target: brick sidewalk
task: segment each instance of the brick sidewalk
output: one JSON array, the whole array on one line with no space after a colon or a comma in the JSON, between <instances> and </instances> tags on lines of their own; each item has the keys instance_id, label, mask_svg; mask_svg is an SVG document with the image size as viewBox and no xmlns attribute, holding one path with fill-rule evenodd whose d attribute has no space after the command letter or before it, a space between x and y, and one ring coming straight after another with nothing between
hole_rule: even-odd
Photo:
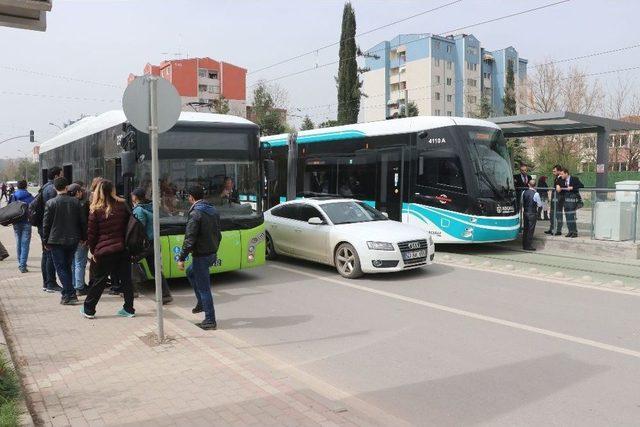
<instances>
[{"instance_id":1,"label":"brick sidewalk","mask_svg":"<svg viewBox=\"0 0 640 427\"><path fill-rule=\"evenodd\" d=\"M105 295L98 306L97 319L90 320L80 317L79 306L59 306L59 295L41 292L39 246L34 241L33 250L29 262L31 273L19 274L14 256L0 263L0 305L5 333L12 346L15 361L20 371L34 421L39 425L137 425L161 426L168 425L279 425L290 426L323 425L369 425L382 422L370 412L367 416L318 394L297 379L293 379L251 352L240 349L220 331L203 331L196 327L180 313L173 310L166 312L165 333L173 339L167 344L157 346L149 338L155 328L154 302L144 296L136 300L137 317L133 319L118 318L115 314L122 304L119 297ZM13 255L13 236L5 230L0 234L5 245Z\"/></svg>"}]
</instances>

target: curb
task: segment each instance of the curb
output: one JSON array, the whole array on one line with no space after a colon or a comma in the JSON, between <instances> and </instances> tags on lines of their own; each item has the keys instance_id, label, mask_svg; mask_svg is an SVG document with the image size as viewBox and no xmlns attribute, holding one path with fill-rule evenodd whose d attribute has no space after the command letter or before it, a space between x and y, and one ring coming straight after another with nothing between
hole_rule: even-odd
<instances>
[{"instance_id":1,"label":"curb","mask_svg":"<svg viewBox=\"0 0 640 427\"><path fill-rule=\"evenodd\" d=\"M16 366L13 359L13 351L6 337L8 334L8 330L5 335L5 328L7 328L6 316L5 313L4 308L0 303L0 348L4 348L7 362L16 373L20 382L21 394L18 399L18 405L21 412L19 420L19 426L24 427L29 427L36 426L31 413L27 405L26 396L26 391L23 382L23 377L20 371Z\"/></svg>"}]
</instances>

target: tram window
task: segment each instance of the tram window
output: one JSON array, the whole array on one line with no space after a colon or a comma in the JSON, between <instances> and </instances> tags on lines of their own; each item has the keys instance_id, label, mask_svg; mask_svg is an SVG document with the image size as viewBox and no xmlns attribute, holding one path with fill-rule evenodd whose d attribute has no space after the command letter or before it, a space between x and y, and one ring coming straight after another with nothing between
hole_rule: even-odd
<instances>
[{"instance_id":1,"label":"tram window","mask_svg":"<svg viewBox=\"0 0 640 427\"><path fill-rule=\"evenodd\" d=\"M339 165L338 172L338 192L341 196L358 198L359 199L375 199L375 179L371 178L376 176L376 166L374 162L366 163L366 158L349 158Z\"/></svg>"},{"instance_id":2,"label":"tram window","mask_svg":"<svg viewBox=\"0 0 640 427\"><path fill-rule=\"evenodd\" d=\"M452 187L459 190L465 190L464 179L461 164L459 158L449 155L445 157L432 157L433 153L428 156L420 156L419 163L417 185L431 187Z\"/></svg>"},{"instance_id":3,"label":"tram window","mask_svg":"<svg viewBox=\"0 0 640 427\"><path fill-rule=\"evenodd\" d=\"M69 182L73 182L72 165L64 165L63 168L63 175L67 180Z\"/></svg>"}]
</instances>

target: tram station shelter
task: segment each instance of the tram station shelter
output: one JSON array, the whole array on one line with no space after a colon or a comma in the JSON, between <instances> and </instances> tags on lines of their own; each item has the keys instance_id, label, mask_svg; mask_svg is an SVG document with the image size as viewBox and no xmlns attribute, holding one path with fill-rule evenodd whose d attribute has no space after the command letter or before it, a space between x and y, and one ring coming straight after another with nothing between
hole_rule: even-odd
<instances>
[{"instance_id":1,"label":"tram station shelter","mask_svg":"<svg viewBox=\"0 0 640 427\"><path fill-rule=\"evenodd\" d=\"M596 140L596 188L607 188L607 166L609 162L609 133L640 130L640 124L595 116L575 113L567 111L552 112L487 118L498 125L506 138L551 136L556 135L583 134L588 133L597 135Z\"/></svg>"},{"instance_id":2,"label":"tram station shelter","mask_svg":"<svg viewBox=\"0 0 640 427\"><path fill-rule=\"evenodd\" d=\"M52 10L52 0L0 0L0 26L10 27L38 31L46 31L46 13Z\"/></svg>"}]
</instances>

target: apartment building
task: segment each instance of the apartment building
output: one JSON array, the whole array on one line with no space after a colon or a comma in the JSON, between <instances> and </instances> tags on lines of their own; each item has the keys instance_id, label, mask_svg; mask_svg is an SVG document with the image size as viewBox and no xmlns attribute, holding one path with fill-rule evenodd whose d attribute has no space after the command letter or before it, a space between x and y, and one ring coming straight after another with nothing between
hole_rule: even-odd
<instances>
[{"instance_id":1,"label":"apartment building","mask_svg":"<svg viewBox=\"0 0 640 427\"><path fill-rule=\"evenodd\" d=\"M182 99L182 111L195 111L208 112L212 110L211 106L214 100L224 97L229 102L229 114L246 117L246 69L235 65L205 57L163 61L158 65L146 64L142 73L160 76L171 82L176 88ZM127 81L130 82L137 76L130 74Z\"/></svg>"},{"instance_id":2,"label":"apartment building","mask_svg":"<svg viewBox=\"0 0 640 427\"><path fill-rule=\"evenodd\" d=\"M478 39L469 34L452 35L446 37L429 34L401 34L391 40L382 42L367 50L365 64L368 71L363 74L363 91L367 96L363 98L361 116L364 121L381 120L403 114L409 101L415 102L420 115L462 116L471 117L479 115L483 95L490 104L494 116L502 115L504 107L502 99L506 85L507 68L513 66L517 100L520 91L524 89L527 70L527 60L519 57L518 53L513 47L492 51L482 48ZM525 113L524 109L518 106L518 113Z\"/></svg>"}]
</instances>

